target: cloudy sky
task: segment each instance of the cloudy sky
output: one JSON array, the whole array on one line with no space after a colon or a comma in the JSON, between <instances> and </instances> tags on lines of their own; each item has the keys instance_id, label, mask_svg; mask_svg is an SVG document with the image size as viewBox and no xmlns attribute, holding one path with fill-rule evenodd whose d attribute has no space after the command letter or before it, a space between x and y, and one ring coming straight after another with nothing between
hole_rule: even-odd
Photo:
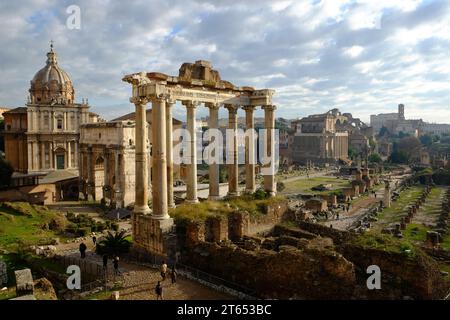
<instances>
[{"instance_id":1,"label":"cloudy sky","mask_svg":"<svg viewBox=\"0 0 450 320\"><path fill-rule=\"evenodd\" d=\"M370 114L394 111L399 103L405 103L407 118L420 118L432 122L450 122L450 1L382 0L313 0L309 1L227 0L202 1L198 0L148 0L136 1L88 0L82 1L19 0L0 2L0 105L21 106L25 103L30 81L37 70L44 66L50 39L54 40L61 67L68 72L74 83L78 100L88 96L92 109L107 119L132 111L133 107L129 102L130 86L120 80L124 74L142 71L156 71L176 75L181 64L201 59L210 60L224 79L239 85L249 85L258 88L272 88L276 90L275 102L279 116L293 118L326 111L335 107L368 121ZM69 15L66 10L73 3L81 8L81 30L70 30L65 23ZM181 119L183 111L180 105L175 112ZM202 107L198 115L206 115L206 109Z\"/></svg>"}]
</instances>

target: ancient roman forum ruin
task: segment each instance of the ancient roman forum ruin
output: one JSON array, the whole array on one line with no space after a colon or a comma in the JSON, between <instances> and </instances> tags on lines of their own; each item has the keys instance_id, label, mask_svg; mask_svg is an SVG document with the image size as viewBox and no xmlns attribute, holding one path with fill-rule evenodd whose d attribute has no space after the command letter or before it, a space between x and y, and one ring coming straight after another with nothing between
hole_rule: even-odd
<instances>
[{"instance_id":1,"label":"ancient roman forum ruin","mask_svg":"<svg viewBox=\"0 0 450 320\"><path fill-rule=\"evenodd\" d=\"M135 136L136 144L135 167L136 172L135 183L135 203L132 222L134 245L143 244L144 250L159 254L164 254L161 240L162 234L170 230L174 220L168 214L169 207L174 206L173 187L173 161L174 157L172 145L172 109L176 101L181 101L186 108L187 116L187 129L190 135L189 141L187 141L190 161L187 165L187 190L186 203L198 203L197 190L196 109L202 104L209 109L209 129L218 129L219 107L228 109L229 128L235 133L232 139L237 140L237 112L239 108L245 109L247 129L254 129L253 115L256 108L260 107L264 110L265 120L265 129L274 129L275 123L274 112L276 108L272 103L273 90L266 89L256 90L251 87L237 87L227 81L221 80L219 73L212 69L210 62L200 60L193 63L185 63L181 66L178 76L171 76L158 72L127 74L122 80L132 85L132 96L129 101L135 104L136 113ZM255 156L255 140L248 138L246 142L246 190L252 192L256 190L255 179L255 163L248 160ZM228 165L228 196L239 196L238 179L237 143L233 143L231 153L234 161ZM146 113L147 103L152 103L151 189L152 211L148 205L149 197L148 143ZM219 199L219 164L209 164L209 198L213 200ZM264 190L273 196L276 192L275 173L273 169L271 174L264 175ZM266 152L269 156L274 154L274 130L267 130ZM273 159L267 166L273 168L275 164ZM139 241L143 237L149 241Z\"/></svg>"}]
</instances>

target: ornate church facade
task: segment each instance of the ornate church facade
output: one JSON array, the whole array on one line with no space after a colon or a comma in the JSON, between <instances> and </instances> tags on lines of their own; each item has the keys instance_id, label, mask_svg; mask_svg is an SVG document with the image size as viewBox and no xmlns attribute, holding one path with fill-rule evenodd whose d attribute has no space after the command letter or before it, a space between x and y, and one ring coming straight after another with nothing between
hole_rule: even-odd
<instances>
[{"instance_id":1,"label":"ornate church facade","mask_svg":"<svg viewBox=\"0 0 450 320\"><path fill-rule=\"evenodd\" d=\"M93 123L98 121L98 115L89 111L88 101L83 99L81 103L75 103L75 91L69 75L59 66L56 53L52 44L50 50L47 54L47 61L45 66L37 72L31 81L30 94L26 107L20 107L4 113L5 129L5 150L6 158L13 166L16 171L26 173L45 173L57 170L69 170L78 171L79 135L81 124Z\"/></svg>"}]
</instances>

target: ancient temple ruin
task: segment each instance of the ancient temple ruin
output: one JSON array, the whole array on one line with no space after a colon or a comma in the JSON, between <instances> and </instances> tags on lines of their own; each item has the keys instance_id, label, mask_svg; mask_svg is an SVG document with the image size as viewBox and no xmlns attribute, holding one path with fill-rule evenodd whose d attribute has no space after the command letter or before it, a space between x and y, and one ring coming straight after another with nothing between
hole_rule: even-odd
<instances>
[{"instance_id":1,"label":"ancient temple ruin","mask_svg":"<svg viewBox=\"0 0 450 320\"><path fill-rule=\"evenodd\" d=\"M132 96L129 101L135 104L136 112L136 145L135 168L136 172L135 191L136 195L133 216L133 237L135 246L156 254L165 254L165 249L162 243L162 236L174 225L167 209L174 204L173 189L172 106L180 100L187 110L187 128L191 138L187 142L191 160L187 167L187 193L186 202L193 203L198 202L197 191L196 108L202 104L209 109L209 128L218 128L219 107L228 109L229 119L229 129L236 133L232 139L237 139L237 112L239 108L245 109L247 129L254 129L253 115L256 108L260 107L264 110L265 126L268 130L265 147L268 155L275 155L275 139L274 135L275 121L274 112L276 108L272 103L273 90L266 89L256 90L251 87L238 87L222 79L217 71L212 69L211 62L200 60L193 63L184 63L179 70L179 76L171 76L157 72L143 72L127 75L122 80L132 85ZM146 127L146 106L150 101L152 105L152 177L151 181L152 203L152 211L148 204L149 195L148 176L148 157ZM219 197L219 164L209 164L209 198L216 201ZM228 164L229 196L238 196L238 161ZM246 191L255 192L255 164L246 161ZM276 192L275 173L273 169L273 174L264 175L264 190L273 196ZM246 160L253 156L254 139L246 139ZM234 143L232 153L237 158L237 143ZM275 166L273 159L267 166Z\"/></svg>"}]
</instances>

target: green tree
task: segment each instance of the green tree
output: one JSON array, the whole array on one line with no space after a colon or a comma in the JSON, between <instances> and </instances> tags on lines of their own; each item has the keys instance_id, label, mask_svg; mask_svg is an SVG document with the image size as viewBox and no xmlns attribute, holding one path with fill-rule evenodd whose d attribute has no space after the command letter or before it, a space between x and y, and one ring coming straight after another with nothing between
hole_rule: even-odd
<instances>
[{"instance_id":1,"label":"green tree","mask_svg":"<svg viewBox=\"0 0 450 320\"><path fill-rule=\"evenodd\" d=\"M4 187L5 186L9 186L11 183L11 177L14 171L14 170L11 164L2 157L0 157L0 186Z\"/></svg>"},{"instance_id":2,"label":"green tree","mask_svg":"<svg viewBox=\"0 0 450 320\"><path fill-rule=\"evenodd\" d=\"M402 164L407 164L409 160L409 157L405 151L401 150L396 150L398 151L395 151L390 155L389 160L390 161L393 163Z\"/></svg>"},{"instance_id":3,"label":"green tree","mask_svg":"<svg viewBox=\"0 0 450 320\"><path fill-rule=\"evenodd\" d=\"M348 155L350 159L353 159L357 157L358 156L358 152L354 147L350 146L348 148Z\"/></svg>"},{"instance_id":4,"label":"green tree","mask_svg":"<svg viewBox=\"0 0 450 320\"><path fill-rule=\"evenodd\" d=\"M383 126L382 128L381 126L381 128L378 135L381 137L387 134L388 134L388 130L387 128Z\"/></svg>"},{"instance_id":5,"label":"green tree","mask_svg":"<svg viewBox=\"0 0 450 320\"><path fill-rule=\"evenodd\" d=\"M370 155L368 159L370 161L368 162L375 163L381 163L382 161L382 160L381 156L377 153L374 153Z\"/></svg>"},{"instance_id":6,"label":"green tree","mask_svg":"<svg viewBox=\"0 0 450 320\"><path fill-rule=\"evenodd\" d=\"M427 135L422 135L419 139L422 144L422 145L427 146L431 146L431 145L433 142L433 137L431 135L425 134Z\"/></svg>"},{"instance_id":7,"label":"green tree","mask_svg":"<svg viewBox=\"0 0 450 320\"><path fill-rule=\"evenodd\" d=\"M97 247L97 251L99 254L118 255L128 252L130 248L131 244L126 238L125 232L127 231L123 230L122 231L114 233L108 232L107 236L98 243Z\"/></svg>"}]
</instances>

